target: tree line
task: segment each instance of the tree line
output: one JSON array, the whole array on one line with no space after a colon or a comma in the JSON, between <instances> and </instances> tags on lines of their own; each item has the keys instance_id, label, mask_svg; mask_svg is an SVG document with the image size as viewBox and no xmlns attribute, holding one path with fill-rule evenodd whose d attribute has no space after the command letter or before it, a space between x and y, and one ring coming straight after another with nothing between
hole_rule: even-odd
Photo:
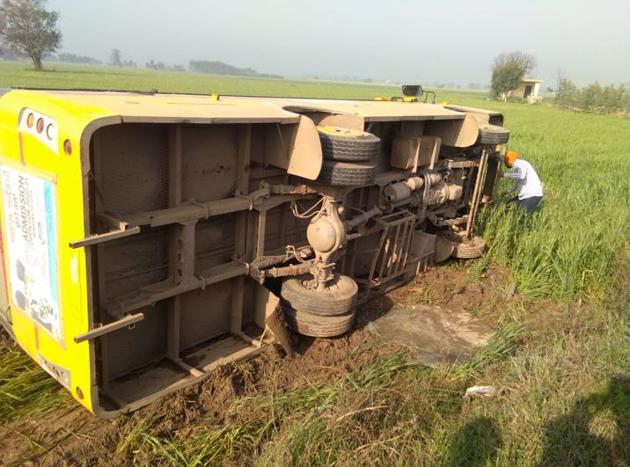
<instances>
[{"instance_id":1,"label":"tree line","mask_svg":"<svg viewBox=\"0 0 630 467\"><path fill-rule=\"evenodd\" d=\"M563 76L558 79L558 84L554 101L558 106L574 110L578 110L597 113L626 113L630 112L630 91L623 85L607 85L603 86L596 82L581 88L580 88L571 80Z\"/></svg>"},{"instance_id":2,"label":"tree line","mask_svg":"<svg viewBox=\"0 0 630 467\"><path fill-rule=\"evenodd\" d=\"M228 75L247 76L269 78L275 78L279 79L283 78L282 76L270 74L259 73L255 70L251 68L242 68L227 64L223 62L219 61L195 60L191 60L189 63L189 67L191 71L199 73L220 74Z\"/></svg>"},{"instance_id":3,"label":"tree line","mask_svg":"<svg viewBox=\"0 0 630 467\"><path fill-rule=\"evenodd\" d=\"M88 56L77 55L72 53L68 53L64 52L57 55L57 59L59 62L75 64L98 65L102 65L102 61L92 57Z\"/></svg>"}]
</instances>

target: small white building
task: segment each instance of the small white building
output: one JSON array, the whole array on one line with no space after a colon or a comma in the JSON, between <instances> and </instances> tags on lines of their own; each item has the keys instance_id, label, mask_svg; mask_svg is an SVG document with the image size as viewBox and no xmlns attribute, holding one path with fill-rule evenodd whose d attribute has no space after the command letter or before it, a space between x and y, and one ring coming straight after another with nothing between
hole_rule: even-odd
<instances>
[{"instance_id":1,"label":"small white building","mask_svg":"<svg viewBox=\"0 0 630 467\"><path fill-rule=\"evenodd\" d=\"M528 78L524 78L521 82L518 88L508 92L507 97L515 97L520 98L524 100L528 103L534 103L538 102L542 100L542 96L539 95L541 85L544 81L540 79Z\"/></svg>"}]
</instances>

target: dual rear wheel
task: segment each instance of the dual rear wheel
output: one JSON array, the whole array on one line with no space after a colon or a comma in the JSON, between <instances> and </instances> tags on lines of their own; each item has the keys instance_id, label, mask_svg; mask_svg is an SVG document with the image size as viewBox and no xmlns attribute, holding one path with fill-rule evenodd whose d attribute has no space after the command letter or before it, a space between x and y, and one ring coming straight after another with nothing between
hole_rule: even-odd
<instances>
[{"instance_id":1,"label":"dual rear wheel","mask_svg":"<svg viewBox=\"0 0 630 467\"><path fill-rule=\"evenodd\" d=\"M358 287L355 281L349 277L335 273L333 280L320 290L310 287L311 276L307 275L290 278L282 283L281 294L284 304L284 312L288 325L295 331L303 335L315 337L332 337L341 335L350 330L354 321L356 301L358 292Z\"/></svg>"}]
</instances>

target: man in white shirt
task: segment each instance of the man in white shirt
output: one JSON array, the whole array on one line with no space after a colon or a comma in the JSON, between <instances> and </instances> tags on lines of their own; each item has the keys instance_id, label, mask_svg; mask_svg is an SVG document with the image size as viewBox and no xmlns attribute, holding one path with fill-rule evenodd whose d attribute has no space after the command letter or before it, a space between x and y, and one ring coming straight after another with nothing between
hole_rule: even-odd
<instances>
[{"instance_id":1,"label":"man in white shirt","mask_svg":"<svg viewBox=\"0 0 630 467\"><path fill-rule=\"evenodd\" d=\"M504 156L504 162L507 167L514 169L510 172L503 173L504 177L514 180L513 184L507 192L509 194L518 190L518 196L509 202L514 202L524 209L529 215L537 208L541 201L543 196L543 187L540 179L531 164L524 160L519 158L519 154L513 151L507 151Z\"/></svg>"}]
</instances>

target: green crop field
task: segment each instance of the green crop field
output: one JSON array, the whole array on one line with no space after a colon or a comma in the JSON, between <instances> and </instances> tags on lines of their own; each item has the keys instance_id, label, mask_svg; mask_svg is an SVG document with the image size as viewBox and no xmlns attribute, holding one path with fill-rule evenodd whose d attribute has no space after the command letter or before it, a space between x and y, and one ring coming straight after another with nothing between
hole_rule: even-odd
<instances>
[{"instance_id":1,"label":"green crop field","mask_svg":"<svg viewBox=\"0 0 630 467\"><path fill-rule=\"evenodd\" d=\"M82 436L95 447L109 445L109 455L98 454L97 460L121 463L157 463L181 465L233 464L285 465L378 464L445 465L627 465L630 458L630 245L630 119L564 111L551 106L489 102L482 93L439 91L437 100L500 110L511 133L510 146L536 167L545 185L544 206L529 219L500 202L480 216L478 229L490 246L480 261L443 265L444 272L465 277L467 287L483 287L485 299L473 313L493 321L495 333L489 344L467 363L430 367L412 361L404 351L385 352L359 346L347 358L364 358L363 351L375 354L364 365L325 380L307 374L284 389L236 395L223 407L227 416L221 424L210 412L165 425L163 415L148 408L119 423L120 429L105 439L90 435L78 424L61 436L52 420L75 406L67 394L6 340L0 341L0 432L14 440L11 462L39 461L50 451L61 451ZM100 88L202 93L358 98L398 94L398 88L344 83L274 80L50 64L50 70L36 74L24 63L0 62L0 87ZM491 384L503 390L498 397L486 400L462 400L465 389L474 384ZM431 291L419 285L410 288L406 300L432 298ZM247 367L232 368L247 380Z\"/></svg>"},{"instance_id":2,"label":"green crop field","mask_svg":"<svg viewBox=\"0 0 630 467\"><path fill-rule=\"evenodd\" d=\"M203 74L159 71L59 64L52 64L42 72L36 72L25 62L0 62L0 87L43 87L52 88L150 91L156 89L161 92L209 94L215 92L226 95L335 97L342 96L350 98L369 98L384 94L396 93L398 88L378 86L327 82L278 80Z\"/></svg>"},{"instance_id":3,"label":"green crop field","mask_svg":"<svg viewBox=\"0 0 630 467\"><path fill-rule=\"evenodd\" d=\"M60 89L88 89L150 91L205 94L215 92L225 95L304 97L371 99L378 96L400 95L400 88L395 86L319 81L296 81L175 72L154 71L96 66L86 66L62 64L51 64L42 72L35 72L27 62L0 62L0 87L14 87ZM450 91L438 94L438 100L457 98L461 96L483 98L480 92Z\"/></svg>"}]
</instances>

